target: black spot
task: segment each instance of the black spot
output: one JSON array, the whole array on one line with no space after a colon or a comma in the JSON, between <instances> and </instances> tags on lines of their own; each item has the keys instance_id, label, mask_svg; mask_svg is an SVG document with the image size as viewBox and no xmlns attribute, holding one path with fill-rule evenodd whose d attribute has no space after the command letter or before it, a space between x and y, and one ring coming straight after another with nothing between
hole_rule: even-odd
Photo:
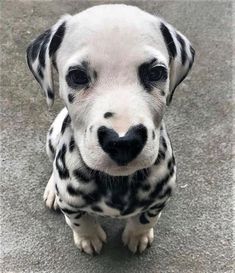
<instances>
[{"instance_id":1,"label":"black spot","mask_svg":"<svg viewBox=\"0 0 235 273\"><path fill-rule=\"evenodd\" d=\"M58 68L54 57L52 57L52 64L56 71L58 72Z\"/></svg>"},{"instance_id":2,"label":"black spot","mask_svg":"<svg viewBox=\"0 0 235 273\"><path fill-rule=\"evenodd\" d=\"M160 137L160 141L165 151L167 148L167 146L165 138L162 136Z\"/></svg>"},{"instance_id":3,"label":"black spot","mask_svg":"<svg viewBox=\"0 0 235 273\"><path fill-rule=\"evenodd\" d=\"M155 217L160 213L158 212L153 213L151 212L147 212L147 215L150 217Z\"/></svg>"},{"instance_id":4,"label":"black spot","mask_svg":"<svg viewBox=\"0 0 235 273\"><path fill-rule=\"evenodd\" d=\"M140 207L144 207L143 210L144 210L148 209L151 204L152 204L154 200L149 197L147 198L149 199L146 199L138 201L138 203Z\"/></svg>"},{"instance_id":5,"label":"black spot","mask_svg":"<svg viewBox=\"0 0 235 273\"><path fill-rule=\"evenodd\" d=\"M37 69L37 72L41 79L45 78L44 77L44 75L41 69L40 64Z\"/></svg>"},{"instance_id":6,"label":"black spot","mask_svg":"<svg viewBox=\"0 0 235 273\"><path fill-rule=\"evenodd\" d=\"M51 31L49 30L45 32L44 38L41 44L40 52L39 53L38 57L40 65L44 68L45 68L45 58L46 54L47 46L48 45L51 34Z\"/></svg>"},{"instance_id":7,"label":"black spot","mask_svg":"<svg viewBox=\"0 0 235 273\"><path fill-rule=\"evenodd\" d=\"M172 192L172 189L169 187L168 187L164 195L164 196L168 195L166 196L171 196Z\"/></svg>"},{"instance_id":8,"label":"black spot","mask_svg":"<svg viewBox=\"0 0 235 273\"><path fill-rule=\"evenodd\" d=\"M38 55L40 48L41 45L45 37L46 36L47 36L50 31L51 30L46 30L45 32L40 35L28 46L27 51L27 56L30 61L30 62L34 62L36 59Z\"/></svg>"},{"instance_id":9,"label":"black spot","mask_svg":"<svg viewBox=\"0 0 235 273\"><path fill-rule=\"evenodd\" d=\"M65 144L63 144L62 148L58 153L56 157L56 165L59 175L61 179L65 179L69 178L69 172L66 166L65 161L65 156L67 149ZM59 162L60 160L60 164ZM62 167L61 165L62 163Z\"/></svg>"},{"instance_id":10,"label":"black spot","mask_svg":"<svg viewBox=\"0 0 235 273\"><path fill-rule=\"evenodd\" d=\"M174 168L172 167L170 170L170 171L169 175L172 176L173 176L174 172Z\"/></svg>"},{"instance_id":11,"label":"black spot","mask_svg":"<svg viewBox=\"0 0 235 273\"><path fill-rule=\"evenodd\" d=\"M48 144L50 150L53 156L54 156L55 152L54 148L51 142L51 139L49 139Z\"/></svg>"},{"instance_id":12,"label":"black spot","mask_svg":"<svg viewBox=\"0 0 235 273\"><path fill-rule=\"evenodd\" d=\"M80 182L86 183L90 182L91 178L86 174L79 169L75 169L73 172L73 174L79 183Z\"/></svg>"},{"instance_id":13,"label":"black spot","mask_svg":"<svg viewBox=\"0 0 235 273\"><path fill-rule=\"evenodd\" d=\"M93 74L94 80L96 80L98 75L97 76L97 72L94 70Z\"/></svg>"},{"instance_id":14,"label":"black spot","mask_svg":"<svg viewBox=\"0 0 235 273\"><path fill-rule=\"evenodd\" d=\"M134 204L129 204L128 208L126 209L121 211L121 215L127 215L134 212L134 211L136 207L137 206L132 205Z\"/></svg>"},{"instance_id":15,"label":"black spot","mask_svg":"<svg viewBox=\"0 0 235 273\"><path fill-rule=\"evenodd\" d=\"M119 210L124 213L124 209L125 205L124 200L122 200L122 198L115 195L114 197L113 195L110 201L107 201L105 202L107 205L108 206L116 209ZM125 212L126 214L126 211Z\"/></svg>"},{"instance_id":16,"label":"black spot","mask_svg":"<svg viewBox=\"0 0 235 273\"><path fill-rule=\"evenodd\" d=\"M166 176L159 181L158 182L156 185L155 189L153 191L152 193L151 191L150 198L154 199L158 197L159 197L160 193L162 190L164 186L165 185L166 185L169 180L170 176L168 173Z\"/></svg>"},{"instance_id":17,"label":"black spot","mask_svg":"<svg viewBox=\"0 0 235 273\"><path fill-rule=\"evenodd\" d=\"M166 45L170 59L175 57L177 53L177 52L176 48L175 43L169 30L166 25L162 22L160 28Z\"/></svg>"},{"instance_id":18,"label":"black spot","mask_svg":"<svg viewBox=\"0 0 235 273\"><path fill-rule=\"evenodd\" d=\"M140 223L142 224L146 224L150 223L148 219L146 217L145 213L142 213L139 218Z\"/></svg>"},{"instance_id":19,"label":"black spot","mask_svg":"<svg viewBox=\"0 0 235 273\"><path fill-rule=\"evenodd\" d=\"M71 124L71 119L69 115L70 114L67 114L63 122L61 129L61 134L63 134L64 133L66 128Z\"/></svg>"},{"instance_id":20,"label":"black spot","mask_svg":"<svg viewBox=\"0 0 235 273\"><path fill-rule=\"evenodd\" d=\"M167 166L170 171L172 169L174 165L173 162L173 158L172 158L168 160L168 162Z\"/></svg>"},{"instance_id":21,"label":"black spot","mask_svg":"<svg viewBox=\"0 0 235 273\"><path fill-rule=\"evenodd\" d=\"M113 116L115 114L111 112L107 112L104 114L104 118L109 118Z\"/></svg>"},{"instance_id":22,"label":"black spot","mask_svg":"<svg viewBox=\"0 0 235 273\"><path fill-rule=\"evenodd\" d=\"M72 136L69 144L69 151L72 152L73 152L73 151L75 147L75 142L73 137Z\"/></svg>"},{"instance_id":23,"label":"black spot","mask_svg":"<svg viewBox=\"0 0 235 273\"><path fill-rule=\"evenodd\" d=\"M167 105L170 105L171 102L176 88L186 77L191 68L194 61L195 51L190 45L190 50L192 55L192 59L189 63L189 66L187 71L186 72L179 80L175 85L170 95L168 96L167 101Z\"/></svg>"},{"instance_id":24,"label":"black spot","mask_svg":"<svg viewBox=\"0 0 235 273\"><path fill-rule=\"evenodd\" d=\"M144 168L146 169L138 170L138 171L134 173L133 178L134 181L143 181L147 179L150 174L150 169L148 168Z\"/></svg>"},{"instance_id":25,"label":"black spot","mask_svg":"<svg viewBox=\"0 0 235 273\"><path fill-rule=\"evenodd\" d=\"M75 196L82 194L81 193L81 191L77 189L76 189L70 184L67 185L67 190L70 195Z\"/></svg>"},{"instance_id":26,"label":"black spot","mask_svg":"<svg viewBox=\"0 0 235 273\"><path fill-rule=\"evenodd\" d=\"M152 134L153 141L155 138L155 133L153 129Z\"/></svg>"},{"instance_id":27,"label":"black spot","mask_svg":"<svg viewBox=\"0 0 235 273\"><path fill-rule=\"evenodd\" d=\"M30 59L30 54L31 44L27 49L27 63L29 68L33 75L36 80L40 85L42 88L42 84L39 78L35 72L32 66L31 57Z\"/></svg>"},{"instance_id":28,"label":"black spot","mask_svg":"<svg viewBox=\"0 0 235 273\"><path fill-rule=\"evenodd\" d=\"M180 36L177 32L176 34L177 40L178 40L181 46L181 59L182 65L184 65L186 61L187 54L186 53L185 46L185 42L181 35Z\"/></svg>"},{"instance_id":29,"label":"black spot","mask_svg":"<svg viewBox=\"0 0 235 273\"><path fill-rule=\"evenodd\" d=\"M77 223L73 223L73 225L78 226L79 226L81 225Z\"/></svg>"},{"instance_id":30,"label":"black spot","mask_svg":"<svg viewBox=\"0 0 235 273\"><path fill-rule=\"evenodd\" d=\"M164 192L157 197L162 198L163 198L167 196L171 196L172 192L172 191L171 187L166 187L168 188L164 191L166 192Z\"/></svg>"},{"instance_id":31,"label":"black spot","mask_svg":"<svg viewBox=\"0 0 235 273\"><path fill-rule=\"evenodd\" d=\"M63 22L59 27L55 33L54 34L51 40L51 42L49 48L49 56L51 57L58 49L59 48L64 36L65 30L65 22Z\"/></svg>"},{"instance_id":32,"label":"black spot","mask_svg":"<svg viewBox=\"0 0 235 273\"><path fill-rule=\"evenodd\" d=\"M75 98L74 94L70 94L72 93L68 94L68 100L70 103L74 103L73 102Z\"/></svg>"},{"instance_id":33,"label":"black spot","mask_svg":"<svg viewBox=\"0 0 235 273\"><path fill-rule=\"evenodd\" d=\"M54 99L54 93L50 87L48 87L47 90L47 94L50 99Z\"/></svg>"},{"instance_id":34,"label":"black spot","mask_svg":"<svg viewBox=\"0 0 235 273\"><path fill-rule=\"evenodd\" d=\"M98 206L93 206L90 208L94 211L99 212L103 212L103 210Z\"/></svg>"},{"instance_id":35,"label":"black spot","mask_svg":"<svg viewBox=\"0 0 235 273\"><path fill-rule=\"evenodd\" d=\"M60 208L62 211L63 212L67 214L74 214L79 212L77 211L73 211L69 209L65 208Z\"/></svg>"},{"instance_id":36,"label":"black spot","mask_svg":"<svg viewBox=\"0 0 235 273\"><path fill-rule=\"evenodd\" d=\"M166 159L165 158L165 154L164 151L159 150L158 156L156 160L155 161L154 165L158 165L161 161L162 160Z\"/></svg>"},{"instance_id":37,"label":"black spot","mask_svg":"<svg viewBox=\"0 0 235 273\"><path fill-rule=\"evenodd\" d=\"M59 192L57 184L55 184L56 194L59 195Z\"/></svg>"},{"instance_id":38,"label":"black spot","mask_svg":"<svg viewBox=\"0 0 235 273\"><path fill-rule=\"evenodd\" d=\"M165 96L165 92L162 90L161 89L160 94L163 96Z\"/></svg>"},{"instance_id":39,"label":"black spot","mask_svg":"<svg viewBox=\"0 0 235 273\"><path fill-rule=\"evenodd\" d=\"M162 210L165 206L165 202L161 203L160 203L150 207L150 210L154 210L157 209L158 211Z\"/></svg>"},{"instance_id":40,"label":"black spot","mask_svg":"<svg viewBox=\"0 0 235 273\"><path fill-rule=\"evenodd\" d=\"M49 135L51 135L53 131L53 127L51 127L49 131Z\"/></svg>"},{"instance_id":41,"label":"black spot","mask_svg":"<svg viewBox=\"0 0 235 273\"><path fill-rule=\"evenodd\" d=\"M190 51L192 55L192 60L190 62L189 66L189 70L190 70L194 61L195 55L195 51L192 47L191 45L190 47Z\"/></svg>"},{"instance_id":42,"label":"black spot","mask_svg":"<svg viewBox=\"0 0 235 273\"><path fill-rule=\"evenodd\" d=\"M144 191L149 191L151 187L149 184L145 184L140 188Z\"/></svg>"},{"instance_id":43,"label":"black spot","mask_svg":"<svg viewBox=\"0 0 235 273\"><path fill-rule=\"evenodd\" d=\"M88 205L94 203L98 202L100 200L101 196L99 192L98 191L94 191L94 192L87 194L83 194L83 196L82 196L85 201Z\"/></svg>"}]
</instances>

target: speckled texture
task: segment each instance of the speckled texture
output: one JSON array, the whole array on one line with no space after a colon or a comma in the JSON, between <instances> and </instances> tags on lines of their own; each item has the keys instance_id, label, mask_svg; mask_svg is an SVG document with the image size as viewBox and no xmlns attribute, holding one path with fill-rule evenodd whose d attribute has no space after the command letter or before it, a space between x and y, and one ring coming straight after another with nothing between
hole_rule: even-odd
<instances>
[{"instance_id":1,"label":"speckled texture","mask_svg":"<svg viewBox=\"0 0 235 273\"><path fill-rule=\"evenodd\" d=\"M175 151L178 165L178 189L162 216L155 230L156 234L153 246L142 255L132 255L121 243L121 232L124 223L116 220L101 219L110 239L100 256L90 257L79 252L73 244L71 231L60 214L52 212L45 208L42 199L44 189L50 174L51 168L44 149L46 131L61 106L58 100L52 111L48 112L45 102L39 91L39 87L26 67L24 55L27 43L39 33L52 25L62 13L74 13L92 5L112 1L20 1L2 1L2 23L1 86L1 137L2 141L1 152L2 160L1 183L1 272L37 272L60 273L64 272L101 273L117 272L127 273L141 272L158 273L231 273L234 262L232 258L232 167L231 159L232 117L232 2L164 1L120 1L142 7L148 11L159 14L183 32L192 42L196 50L196 61L190 76L176 92L172 104L167 113L167 124Z\"/></svg>"}]
</instances>

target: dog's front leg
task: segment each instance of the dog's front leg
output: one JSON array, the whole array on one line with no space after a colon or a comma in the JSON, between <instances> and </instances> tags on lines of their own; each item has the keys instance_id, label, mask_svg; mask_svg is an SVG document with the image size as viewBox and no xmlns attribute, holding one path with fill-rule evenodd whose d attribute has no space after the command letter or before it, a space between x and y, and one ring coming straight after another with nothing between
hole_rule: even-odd
<instances>
[{"instance_id":1,"label":"dog's front leg","mask_svg":"<svg viewBox=\"0 0 235 273\"><path fill-rule=\"evenodd\" d=\"M97 222L96 218L88 214L81 211L74 213L68 213L67 214L65 210L62 210L65 216L66 221L69 226L70 226L73 232L73 235L75 244L80 250L85 252L89 254L98 253L100 252L103 244L106 240L106 235L103 229L99 223Z\"/></svg>"},{"instance_id":2,"label":"dog's front leg","mask_svg":"<svg viewBox=\"0 0 235 273\"><path fill-rule=\"evenodd\" d=\"M161 213L158 209L153 210L150 210L137 215L128 219L127 222L126 226L122 235L122 239L125 246L126 244L130 250L134 253L136 253L139 249L139 252L143 252L148 246L150 246L153 241L154 237L154 232L153 228L157 221L160 217Z\"/></svg>"}]
</instances>

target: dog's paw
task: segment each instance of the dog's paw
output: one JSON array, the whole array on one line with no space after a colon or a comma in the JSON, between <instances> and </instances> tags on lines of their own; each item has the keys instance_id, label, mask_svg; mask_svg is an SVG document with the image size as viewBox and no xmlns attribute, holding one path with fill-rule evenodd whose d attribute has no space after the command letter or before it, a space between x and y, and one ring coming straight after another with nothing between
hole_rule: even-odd
<instances>
[{"instance_id":1,"label":"dog's paw","mask_svg":"<svg viewBox=\"0 0 235 273\"><path fill-rule=\"evenodd\" d=\"M78 232L73 231L74 240L75 244L80 250L85 252L86 253L91 255L96 253L99 254L102 248L104 242L106 242L106 234L103 229L100 225L99 226L98 224L96 228L92 234L87 234L83 233L81 236Z\"/></svg>"},{"instance_id":2,"label":"dog's paw","mask_svg":"<svg viewBox=\"0 0 235 273\"><path fill-rule=\"evenodd\" d=\"M135 231L129 229L125 229L122 236L122 240L125 246L126 245L127 245L131 252L135 253L139 250L140 253L142 253L146 248L152 244L154 237L154 232L153 228L151 228L147 230L140 233L135 232Z\"/></svg>"},{"instance_id":3,"label":"dog's paw","mask_svg":"<svg viewBox=\"0 0 235 273\"><path fill-rule=\"evenodd\" d=\"M56 200L56 196L55 183L53 179L53 175L52 175L48 182L44 192L43 198L45 203L48 208L56 210L58 209L58 205Z\"/></svg>"}]
</instances>

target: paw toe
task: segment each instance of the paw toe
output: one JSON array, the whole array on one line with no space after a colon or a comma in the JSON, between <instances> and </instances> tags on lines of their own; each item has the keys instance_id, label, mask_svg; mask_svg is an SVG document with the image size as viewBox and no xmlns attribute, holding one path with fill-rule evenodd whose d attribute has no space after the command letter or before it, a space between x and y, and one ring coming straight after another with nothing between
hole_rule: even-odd
<instances>
[{"instance_id":1,"label":"paw toe","mask_svg":"<svg viewBox=\"0 0 235 273\"><path fill-rule=\"evenodd\" d=\"M99 254L102 248L103 244L106 240L106 235L104 231L101 226L97 226L95 230L90 234L85 234L81 235L77 232L74 232L74 240L75 244L80 250L85 252L86 253L91 255L96 253Z\"/></svg>"},{"instance_id":2,"label":"paw toe","mask_svg":"<svg viewBox=\"0 0 235 273\"><path fill-rule=\"evenodd\" d=\"M141 253L149 246L152 244L154 237L154 233L153 228L150 229L141 233L136 233L133 231L128 230L124 230L122 238L124 245L127 245L131 252L135 253L138 251Z\"/></svg>"}]
</instances>

